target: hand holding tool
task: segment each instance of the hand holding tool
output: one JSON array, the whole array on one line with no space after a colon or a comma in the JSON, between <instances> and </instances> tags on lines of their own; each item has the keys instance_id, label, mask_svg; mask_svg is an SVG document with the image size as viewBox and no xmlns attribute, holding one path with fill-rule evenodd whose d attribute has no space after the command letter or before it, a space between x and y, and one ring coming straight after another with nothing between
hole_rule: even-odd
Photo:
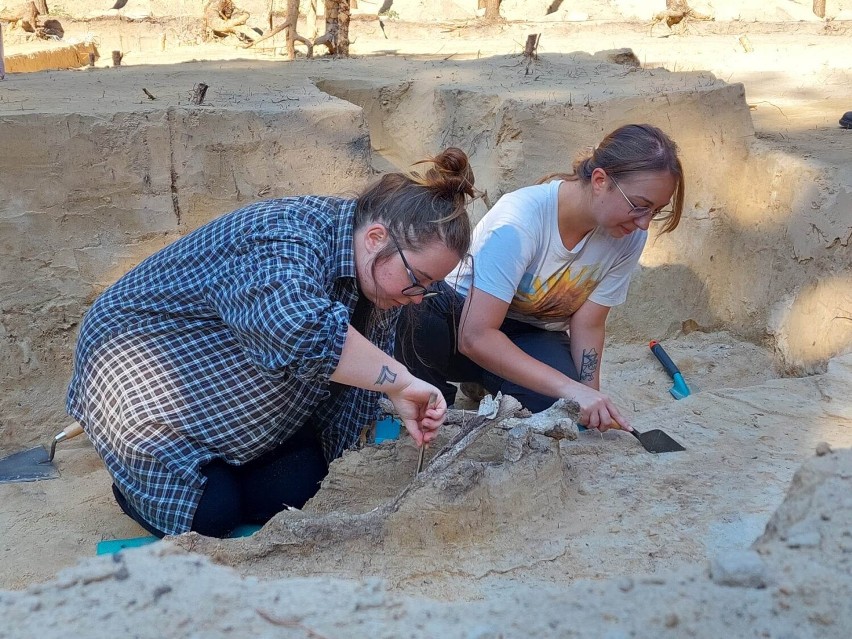
<instances>
[{"instance_id":1,"label":"hand holding tool","mask_svg":"<svg viewBox=\"0 0 852 639\"><path fill-rule=\"evenodd\" d=\"M626 431L616 420L615 425L612 429L629 432L636 437L639 442L648 452L655 453L677 452L685 450L683 446L663 431L658 429L654 429L646 432L641 432L634 428L632 431ZM578 424L579 430L589 430L586 426Z\"/></svg>"},{"instance_id":2,"label":"hand holding tool","mask_svg":"<svg viewBox=\"0 0 852 639\"><path fill-rule=\"evenodd\" d=\"M415 478L421 471L423 467L425 451L428 445L424 442L419 448L419 452L417 466L414 474ZM434 408L437 402L437 395L433 393L430 396L428 403L427 408Z\"/></svg>"}]
</instances>

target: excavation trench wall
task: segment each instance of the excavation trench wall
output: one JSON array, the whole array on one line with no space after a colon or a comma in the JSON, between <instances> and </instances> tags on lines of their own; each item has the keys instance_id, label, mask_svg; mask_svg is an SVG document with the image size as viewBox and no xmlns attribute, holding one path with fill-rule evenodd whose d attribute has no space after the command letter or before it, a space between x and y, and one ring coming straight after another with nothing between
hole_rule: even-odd
<instances>
[{"instance_id":1,"label":"excavation trench wall","mask_svg":"<svg viewBox=\"0 0 852 639\"><path fill-rule=\"evenodd\" d=\"M252 63L197 64L164 74L155 67L121 69L121 82L108 81L110 70L75 75L29 74L17 86L24 98L14 105L0 105L0 447L5 452L47 437L64 424L64 396L81 315L102 290L147 255L220 214L259 199L303 193L351 193L368 181L373 166L403 167L451 144L468 151L488 202L545 174L567 167L576 148L595 143L606 132L626 122L650 122L663 128L680 144L687 178L686 209L682 227L667 237L654 232L627 303L613 314L610 326L615 340L641 341L675 335L685 323L705 329L724 328L755 341L768 340L776 346L779 366L796 371L813 371L852 342L849 241L852 168L810 164L762 147L756 140L742 86L722 83L708 74L629 69L586 54L550 56L535 72L562 78L556 90L539 91L532 75L527 83L500 83L500 74L524 74L516 58L496 58L488 78L463 62L388 62L380 79L368 59L341 61L312 80L317 66L299 62L286 67ZM190 89L201 79L211 86L204 105L188 104ZM142 102L143 86L159 99ZM480 217L486 209L478 203L472 216ZM255 80L244 79L248 64Z\"/></svg>"}]
</instances>

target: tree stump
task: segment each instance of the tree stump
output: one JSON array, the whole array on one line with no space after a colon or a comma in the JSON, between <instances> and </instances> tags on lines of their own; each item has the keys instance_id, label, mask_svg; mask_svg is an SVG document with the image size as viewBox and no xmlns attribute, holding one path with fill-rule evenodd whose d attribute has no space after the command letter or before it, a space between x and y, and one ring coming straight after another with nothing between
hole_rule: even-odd
<instances>
[{"instance_id":1,"label":"tree stump","mask_svg":"<svg viewBox=\"0 0 852 639\"><path fill-rule=\"evenodd\" d=\"M351 2L354 0L339 0L338 4L339 6L338 19L339 23L338 36L338 54L344 56L348 56L350 41L348 36L351 14Z\"/></svg>"},{"instance_id":2,"label":"tree stump","mask_svg":"<svg viewBox=\"0 0 852 639\"><path fill-rule=\"evenodd\" d=\"M485 9L484 19L487 21L496 21L500 19L500 0L485 0L480 2L480 9L483 5Z\"/></svg>"},{"instance_id":3,"label":"tree stump","mask_svg":"<svg viewBox=\"0 0 852 639\"><path fill-rule=\"evenodd\" d=\"M668 27L672 28L683 23L684 28L689 20L706 21L713 20L712 16L699 13L690 7L687 0L666 0L666 10L657 14L653 17L653 23L665 22Z\"/></svg>"},{"instance_id":4,"label":"tree stump","mask_svg":"<svg viewBox=\"0 0 852 639\"><path fill-rule=\"evenodd\" d=\"M523 56L528 60L538 60L537 49L541 34L538 34L532 34L528 35Z\"/></svg>"},{"instance_id":5,"label":"tree stump","mask_svg":"<svg viewBox=\"0 0 852 639\"><path fill-rule=\"evenodd\" d=\"M200 105L204 100L206 92L209 87L204 83L198 83L194 88L193 93L190 99L190 102L195 105Z\"/></svg>"},{"instance_id":6,"label":"tree stump","mask_svg":"<svg viewBox=\"0 0 852 639\"><path fill-rule=\"evenodd\" d=\"M349 43L348 33L350 18L350 0L325 0L325 13L326 29L325 34L314 41L314 46L325 45L331 55L349 55Z\"/></svg>"}]
</instances>

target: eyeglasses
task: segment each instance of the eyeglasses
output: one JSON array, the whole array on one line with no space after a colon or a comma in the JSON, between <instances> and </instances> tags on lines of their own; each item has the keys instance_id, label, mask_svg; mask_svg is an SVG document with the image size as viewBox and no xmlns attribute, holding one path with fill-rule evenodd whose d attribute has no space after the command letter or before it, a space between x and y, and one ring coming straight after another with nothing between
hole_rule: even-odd
<instances>
[{"instance_id":1,"label":"eyeglasses","mask_svg":"<svg viewBox=\"0 0 852 639\"><path fill-rule=\"evenodd\" d=\"M404 255L395 237L388 232L401 258L408 275L412 283L411 285L406 287L401 290L402 295L409 297L421 297L424 299L432 298L441 294L441 290L429 290L418 281Z\"/></svg>"},{"instance_id":2,"label":"eyeglasses","mask_svg":"<svg viewBox=\"0 0 852 639\"><path fill-rule=\"evenodd\" d=\"M661 209L655 212L652 208L644 206L635 206L632 202L620 187L616 181L612 176L609 176L612 181L627 202L632 207L628 214L631 218L638 218L645 217L650 215L652 221L657 221L662 220L667 218L673 214L673 210L670 208Z\"/></svg>"}]
</instances>

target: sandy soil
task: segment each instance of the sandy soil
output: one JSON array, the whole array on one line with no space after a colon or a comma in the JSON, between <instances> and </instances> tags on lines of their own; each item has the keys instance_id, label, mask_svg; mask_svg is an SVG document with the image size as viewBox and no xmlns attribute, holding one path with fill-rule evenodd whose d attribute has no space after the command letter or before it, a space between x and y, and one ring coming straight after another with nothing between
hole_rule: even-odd
<instances>
[{"instance_id":1,"label":"sandy soil","mask_svg":"<svg viewBox=\"0 0 852 639\"><path fill-rule=\"evenodd\" d=\"M604 386L631 412L639 429L661 428L686 445L686 452L656 457L643 452L628 435L585 433L575 442L546 444L553 457L511 470L499 467L467 497L450 504L437 488L408 503L394 526L428 531L396 536L373 549L354 540L304 556L262 556L240 561L240 548L226 544L206 552L249 576L382 577L394 592L452 601L496 598L539 586L559 588L577 580L616 580L705 564L708 557L750 548L781 504L794 473L822 441L836 449L852 446L852 411L848 398L852 366L849 357L834 359L825 374L802 378L784 377L774 352L764 344L749 343L727 332L675 331L665 345L693 390L691 398L677 402L668 394L669 380L643 342L610 343L604 359ZM481 73L488 73L487 56L519 53L528 32L543 31L540 53L631 48L645 67L712 74L729 83L743 82L758 138L770 147L799 157L849 164L852 132L840 131L836 120L852 107L848 66L850 22L782 21L693 23L682 35L630 19L594 23L512 22L485 28L467 20L441 25L388 20L386 39L373 20L352 23L357 35L352 51L376 65L415 64L441 72L442 60L482 60ZM62 447L58 455L59 480L0 485L0 588L18 590L52 579L57 572L93 555L98 540L144 535L144 531L120 513L109 492L109 479L90 445L80 438ZM124 21L110 17L65 25L68 37L96 31L103 52L124 44L124 66L157 64L153 92L184 92L189 78L233 60L282 61L273 49L251 52L227 44L190 45L179 40L174 22ZM334 466L321 494L305 512L365 512L408 484L415 450L404 441L347 455ZM42 78L57 78L59 73L9 77L0 87L0 102L46 100ZM104 54L94 70L69 71L64 74L98 73L98 82L115 91L124 80ZM470 457L500 465L501 435L495 432ZM317 79L335 60L298 61ZM350 586L327 583L326 588L346 602ZM833 618L824 628L824 636L844 636ZM6 55L28 49L7 36ZM738 38L745 33L754 51L746 52ZM253 83L252 69L243 67L247 86ZM165 50L158 50L161 31L167 34ZM64 108L60 93L49 108ZM173 62L217 60L172 67ZM729 10L733 3L716 2L716 8ZM375 158L381 167L395 158Z\"/></svg>"}]
</instances>

